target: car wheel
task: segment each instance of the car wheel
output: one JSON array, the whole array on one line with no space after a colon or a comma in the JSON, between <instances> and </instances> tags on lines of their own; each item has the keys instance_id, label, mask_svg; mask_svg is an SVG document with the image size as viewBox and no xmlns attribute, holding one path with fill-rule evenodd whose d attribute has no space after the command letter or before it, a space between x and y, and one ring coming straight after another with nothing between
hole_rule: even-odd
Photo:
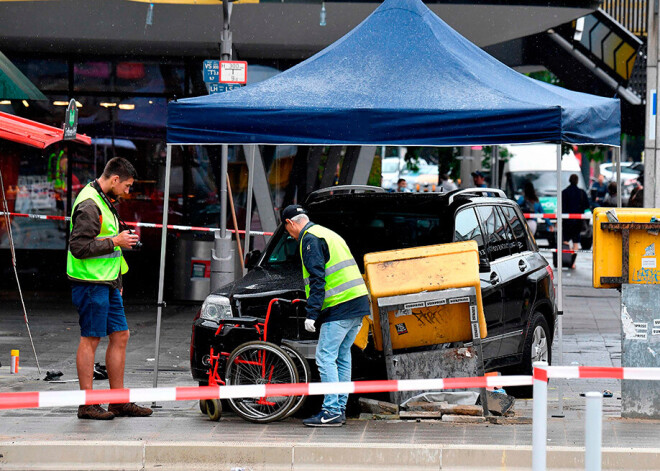
<instances>
[{"instance_id":1,"label":"car wheel","mask_svg":"<svg viewBox=\"0 0 660 471\"><path fill-rule=\"evenodd\" d=\"M206 413L210 420L214 421L218 421L220 419L222 412L222 408L220 400L216 399L210 399L206 401Z\"/></svg>"},{"instance_id":2,"label":"car wheel","mask_svg":"<svg viewBox=\"0 0 660 471\"><path fill-rule=\"evenodd\" d=\"M526 375L532 375L533 367L533 363L537 361L544 361L551 365L551 333L546 319L541 312L535 312L531 318L523 350L523 356L521 365L515 369L515 374ZM532 397L532 386L508 387L507 392L512 395L518 397Z\"/></svg>"}]
</instances>

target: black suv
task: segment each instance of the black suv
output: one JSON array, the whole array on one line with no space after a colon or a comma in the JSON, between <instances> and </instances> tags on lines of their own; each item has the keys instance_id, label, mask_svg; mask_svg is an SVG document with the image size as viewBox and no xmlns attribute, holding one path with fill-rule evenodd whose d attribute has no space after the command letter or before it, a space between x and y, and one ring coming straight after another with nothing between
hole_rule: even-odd
<instances>
[{"instance_id":1,"label":"black suv","mask_svg":"<svg viewBox=\"0 0 660 471\"><path fill-rule=\"evenodd\" d=\"M332 229L344 237L362 271L365 253L475 239L479 247L481 291L488 335L482 342L486 369L531 375L532 362L542 360L550 362L552 341L557 317L552 269L540 253L517 204L506 198L501 190L475 188L444 193L385 193L379 187L332 187L312 193L304 204L311 221ZM191 344L191 367L193 378L203 384L207 381L209 349L220 340L214 336L220 319L231 317L264 317L271 298L304 298L301 264L297 241L289 236L280 224L263 253L253 252L247 255L250 267L246 276L217 290L208 296L194 320ZM385 374L381 352L376 352L371 341L367 350L354 352L354 379L383 379ZM302 353L312 360L315 339L303 329L304 313L298 310L284 317L283 337L311 347ZM222 344L226 351L251 338L253 330L236 325L222 330Z\"/></svg>"}]
</instances>

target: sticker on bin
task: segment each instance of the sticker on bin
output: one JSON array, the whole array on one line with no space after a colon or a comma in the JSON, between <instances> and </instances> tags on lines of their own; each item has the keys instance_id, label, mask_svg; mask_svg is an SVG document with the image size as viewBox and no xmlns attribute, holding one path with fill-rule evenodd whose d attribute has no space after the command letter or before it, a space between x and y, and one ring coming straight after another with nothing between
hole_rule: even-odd
<instances>
[{"instance_id":1,"label":"sticker on bin","mask_svg":"<svg viewBox=\"0 0 660 471\"><path fill-rule=\"evenodd\" d=\"M425 303L423 302L416 302L414 303L409 303L404 305L404 309L409 309L423 308L425 307Z\"/></svg>"},{"instance_id":2,"label":"sticker on bin","mask_svg":"<svg viewBox=\"0 0 660 471\"><path fill-rule=\"evenodd\" d=\"M635 322L634 325L635 330L640 331L646 331L648 328L648 323L639 322Z\"/></svg>"},{"instance_id":3,"label":"sticker on bin","mask_svg":"<svg viewBox=\"0 0 660 471\"><path fill-rule=\"evenodd\" d=\"M210 270L211 262L208 260L202 260L192 259L191 262L191 278L210 278Z\"/></svg>"},{"instance_id":4,"label":"sticker on bin","mask_svg":"<svg viewBox=\"0 0 660 471\"><path fill-rule=\"evenodd\" d=\"M447 301L446 299L438 299L440 300L427 301L425 305L427 306L425 307L430 307L446 305Z\"/></svg>"},{"instance_id":5,"label":"sticker on bin","mask_svg":"<svg viewBox=\"0 0 660 471\"><path fill-rule=\"evenodd\" d=\"M470 298L468 297L460 297L456 298L450 299L450 304L456 304L468 302L470 301Z\"/></svg>"},{"instance_id":6,"label":"sticker on bin","mask_svg":"<svg viewBox=\"0 0 660 471\"><path fill-rule=\"evenodd\" d=\"M400 335L408 333L405 323L399 323L401 324L396 324L395 326L397 333L398 334Z\"/></svg>"},{"instance_id":7,"label":"sticker on bin","mask_svg":"<svg viewBox=\"0 0 660 471\"><path fill-rule=\"evenodd\" d=\"M655 335L660 335L660 328L653 328L652 331L652 335L657 336Z\"/></svg>"},{"instance_id":8,"label":"sticker on bin","mask_svg":"<svg viewBox=\"0 0 660 471\"><path fill-rule=\"evenodd\" d=\"M655 258L647 257L643 257L642 260L642 268L656 268L656 260Z\"/></svg>"},{"instance_id":9,"label":"sticker on bin","mask_svg":"<svg viewBox=\"0 0 660 471\"><path fill-rule=\"evenodd\" d=\"M477 322L478 320L478 311L476 306L475 305L471 305L470 308L470 318L471 322Z\"/></svg>"}]
</instances>

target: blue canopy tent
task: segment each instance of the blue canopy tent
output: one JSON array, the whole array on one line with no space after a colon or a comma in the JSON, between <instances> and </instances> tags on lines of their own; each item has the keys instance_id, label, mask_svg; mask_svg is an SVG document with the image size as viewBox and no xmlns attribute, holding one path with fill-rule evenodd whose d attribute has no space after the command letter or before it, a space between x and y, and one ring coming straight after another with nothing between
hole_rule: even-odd
<instances>
[{"instance_id":1,"label":"blue canopy tent","mask_svg":"<svg viewBox=\"0 0 660 471\"><path fill-rule=\"evenodd\" d=\"M265 81L227 93L179 100L168 105L168 143L331 144L426 145L476 145L537 142L557 142L619 145L620 123L620 101L574 92L531 79L507 67L457 33L418 0L387 0L350 33L306 61Z\"/></svg>"},{"instance_id":2,"label":"blue canopy tent","mask_svg":"<svg viewBox=\"0 0 660 471\"><path fill-rule=\"evenodd\" d=\"M561 166L561 143L620 145L620 100L574 92L531 79L507 67L461 36L426 7L421 0L386 0L376 10L350 33L306 61L265 81L226 93L179 100L168 105L168 163L172 144L416 145L439 146L487 145L511 143L549 142L557 144L558 170ZM558 257L558 310L562 310L561 257ZM164 255L161 255L161 283L158 301L162 304L162 281L164 274ZM558 250L561 254L562 232L559 224ZM163 228L167 222L167 210L165 206ZM558 207L561 208L561 194L558 190ZM558 172L557 189L562 185ZM559 316L560 344L562 320Z\"/></svg>"}]
</instances>

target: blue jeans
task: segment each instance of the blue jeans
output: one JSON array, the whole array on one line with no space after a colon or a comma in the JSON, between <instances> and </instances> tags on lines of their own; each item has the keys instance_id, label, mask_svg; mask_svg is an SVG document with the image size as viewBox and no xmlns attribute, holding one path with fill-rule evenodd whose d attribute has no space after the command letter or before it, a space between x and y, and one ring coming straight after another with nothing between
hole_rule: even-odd
<instances>
[{"instance_id":1,"label":"blue jeans","mask_svg":"<svg viewBox=\"0 0 660 471\"><path fill-rule=\"evenodd\" d=\"M322 382L347 382L351 380L351 347L355 340L363 318L357 317L323 323L320 330L319 340L316 351L316 363L319 369L320 377ZM324 397L323 409L332 414L338 414L345 409L348 398L348 394L329 394Z\"/></svg>"}]
</instances>

